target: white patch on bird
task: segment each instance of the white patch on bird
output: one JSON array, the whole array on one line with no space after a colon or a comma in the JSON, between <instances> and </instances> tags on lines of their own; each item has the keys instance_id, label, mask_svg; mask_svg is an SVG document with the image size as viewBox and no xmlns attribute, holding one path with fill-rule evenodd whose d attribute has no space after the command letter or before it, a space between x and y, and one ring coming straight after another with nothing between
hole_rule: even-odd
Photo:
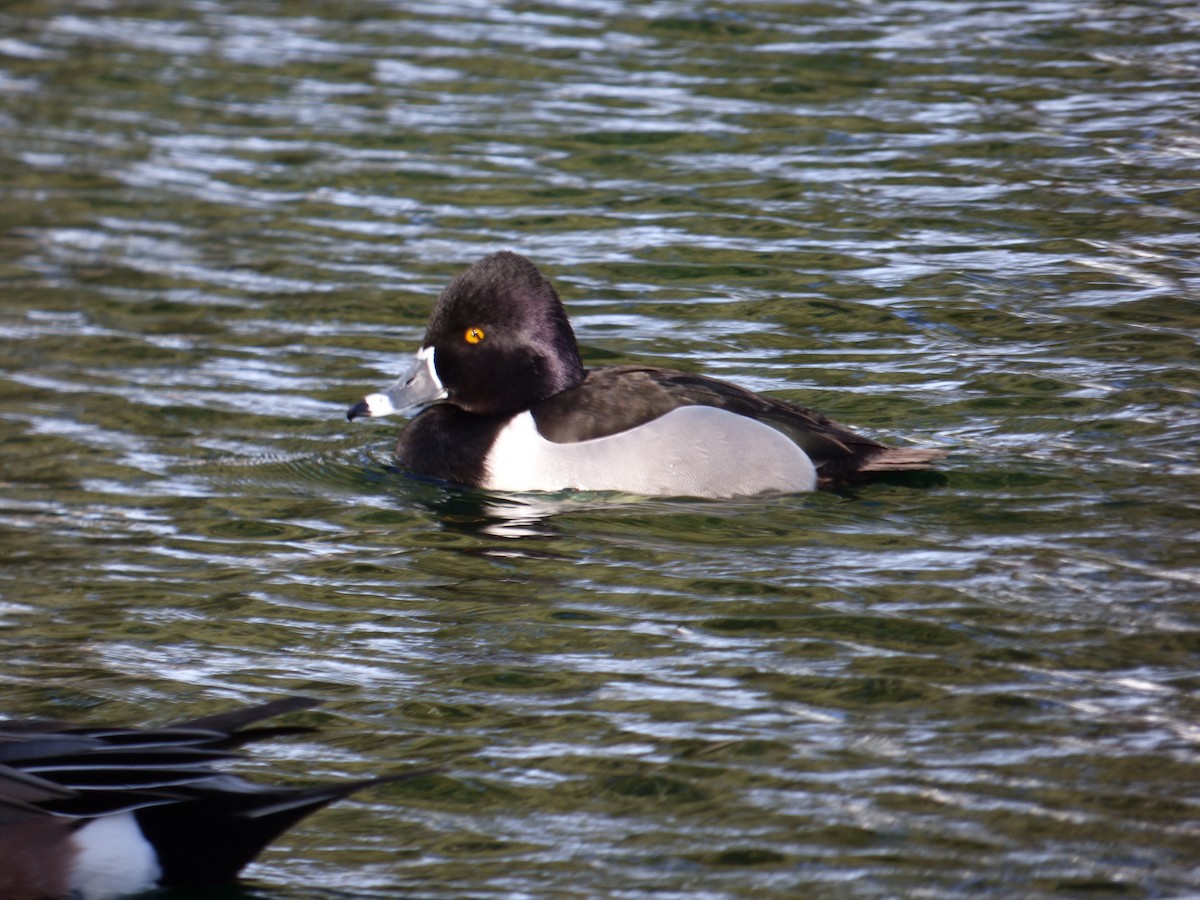
<instances>
[{"instance_id":1,"label":"white patch on bird","mask_svg":"<svg viewBox=\"0 0 1200 900\"><path fill-rule=\"evenodd\" d=\"M447 393L437 374L434 356L435 347L423 347L416 355L412 368L384 391L370 394L364 398L367 415L372 418L390 415L445 398Z\"/></svg>"},{"instance_id":2,"label":"white patch on bird","mask_svg":"<svg viewBox=\"0 0 1200 900\"><path fill-rule=\"evenodd\" d=\"M363 398L367 408L367 415L370 417L378 417L390 415L397 411L390 397L385 393L373 393Z\"/></svg>"},{"instance_id":3,"label":"white patch on bird","mask_svg":"<svg viewBox=\"0 0 1200 900\"><path fill-rule=\"evenodd\" d=\"M684 406L626 432L575 443L554 443L539 434L531 412L518 414L500 431L486 459L487 475L482 488L503 491L615 491L651 496L732 497L774 492L802 492L816 489L817 475L809 456L783 433L753 419L711 406Z\"/></svg>"},{"instance_id":4,"label":"white patch on bird","mask_svg":"<svg viewBox=\"0 0 1200 900\"><path fill-rule=\"evenodd\" d=\"M95 818L77 830L71 838L77 852L73 860L70 878L71 895L82 900L104 900L145 891L156 886L162 873L155 850L142 834L133 812Z\"/></svg>"}]
</instances>

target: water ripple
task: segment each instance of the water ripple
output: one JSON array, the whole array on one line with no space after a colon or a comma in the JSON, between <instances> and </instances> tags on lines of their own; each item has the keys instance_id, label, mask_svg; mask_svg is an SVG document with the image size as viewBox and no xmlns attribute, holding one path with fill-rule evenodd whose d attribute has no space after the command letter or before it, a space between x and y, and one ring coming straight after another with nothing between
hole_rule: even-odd
<instances>
[{"instance_id":1,"label":"water ripple","mask_svg":"<svg viewBox=\"0 0 1200 900\"><path fill-rule=\"evenodd\" d=\"M0 533L0 671L12 713L166 721L183 705L306 692L327 700L320 739L268 749L284 772L366 776L413 764L442 767L428 782L383 787L299 830L249 874L271 896L683 897L1184 895L1194 885L1195 807L1180 786L1196 782L1197 395L1196 13L1187 2L1094 5L897 2L794 5L571 0L542 6L478 1L285 9L206 1L155 14L126 1L68 10L37 0L0 16L0 151L6 158L0 225ZM420 341L433 299L462 266L502 246L533 256L567 301L588 364L650 363L709 373L815 407L884 439L952 447L944 472L928 480L764 501L702 502L477 494L413 478L391 464L397 423L346 424L346 405L392 378Z\"/></svg>"}]
</instances>

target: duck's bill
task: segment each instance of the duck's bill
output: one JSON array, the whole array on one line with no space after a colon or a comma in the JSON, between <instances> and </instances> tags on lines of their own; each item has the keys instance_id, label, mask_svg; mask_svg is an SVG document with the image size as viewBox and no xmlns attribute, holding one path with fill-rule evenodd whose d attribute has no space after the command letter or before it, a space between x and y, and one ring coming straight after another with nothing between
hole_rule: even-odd
<instances>
[{"instance_id":1,"label":"duck's bill","mask_svg":"<svg viewBox=\"0 0 1200 900\"><path fill-rule=\"evenodd\" d=\"M434 347L424 347L417 355L414 367L383 392L370 394L347 411L347 418L351 421L359 417L378 417L405 411L446 398L447 393L438 376L434 364Z\"/></svg>"}]
</instances>

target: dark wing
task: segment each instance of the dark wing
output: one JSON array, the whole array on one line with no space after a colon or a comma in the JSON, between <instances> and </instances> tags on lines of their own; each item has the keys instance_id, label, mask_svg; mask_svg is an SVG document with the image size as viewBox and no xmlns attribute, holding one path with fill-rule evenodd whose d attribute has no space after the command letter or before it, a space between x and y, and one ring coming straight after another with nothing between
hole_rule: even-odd
<instances>
[{"instance_id":1,"label":"dark wing","mask_svg":"<svg viewBox=\"0 0 1200 900\"><path fill-rule=\"evenodd\" d=\"M929 463L946 455L942 450L895 449L857 433L818 412L782 400L766 397L715 378L663 369L640 367L615 367L589 371L582 384L539 403L532 411L539 430L549 440L565 443L602 437L634 428L680 407L695 405L715 407L758 420L784 433L809 456L823 481L845 481L859 473L927 468Z\"/></svg>"},{"instance_id":2,"label":"dark wing","mask_svg":"<svg viewBox=\"0 0 1200 900\"><path fill-rule=\"evenodd\" d=\"M295 697L157 728L77 727L52 721L0 721L0 847L27 843L39 832L53 828L57 840L63 825L121 812L134 812L142 831L158 853L163 885L209 884L232 880L240 869L278 835L310 813L367 785L416 777L429 770L305 789L257 784L221 771L216 764L239 755L229 749L253 740L311 730L297 727L246 727L279 714L315 705L317 701Z\"/></svg>"}]
</instances>

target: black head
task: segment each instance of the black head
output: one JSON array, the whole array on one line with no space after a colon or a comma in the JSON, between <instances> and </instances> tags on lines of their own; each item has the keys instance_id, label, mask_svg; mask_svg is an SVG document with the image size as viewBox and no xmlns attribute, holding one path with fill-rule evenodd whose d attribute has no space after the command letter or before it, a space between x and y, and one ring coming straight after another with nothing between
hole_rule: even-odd
<instances>
[{"instance_id":1,"label":"black head","mask_svg":"<svg viewBox=\"0 0 1200 900\"><path fill-rule=\"evenodd\" d=\"M494 415L516 412L581 383L584 371L573 332L556 291L527 258L505 251L484 258L452 280L437 301L424 340L424 347L433 346L436 372L447 393L447 401L471 413Z\"/></svg>"}]
</instances>

